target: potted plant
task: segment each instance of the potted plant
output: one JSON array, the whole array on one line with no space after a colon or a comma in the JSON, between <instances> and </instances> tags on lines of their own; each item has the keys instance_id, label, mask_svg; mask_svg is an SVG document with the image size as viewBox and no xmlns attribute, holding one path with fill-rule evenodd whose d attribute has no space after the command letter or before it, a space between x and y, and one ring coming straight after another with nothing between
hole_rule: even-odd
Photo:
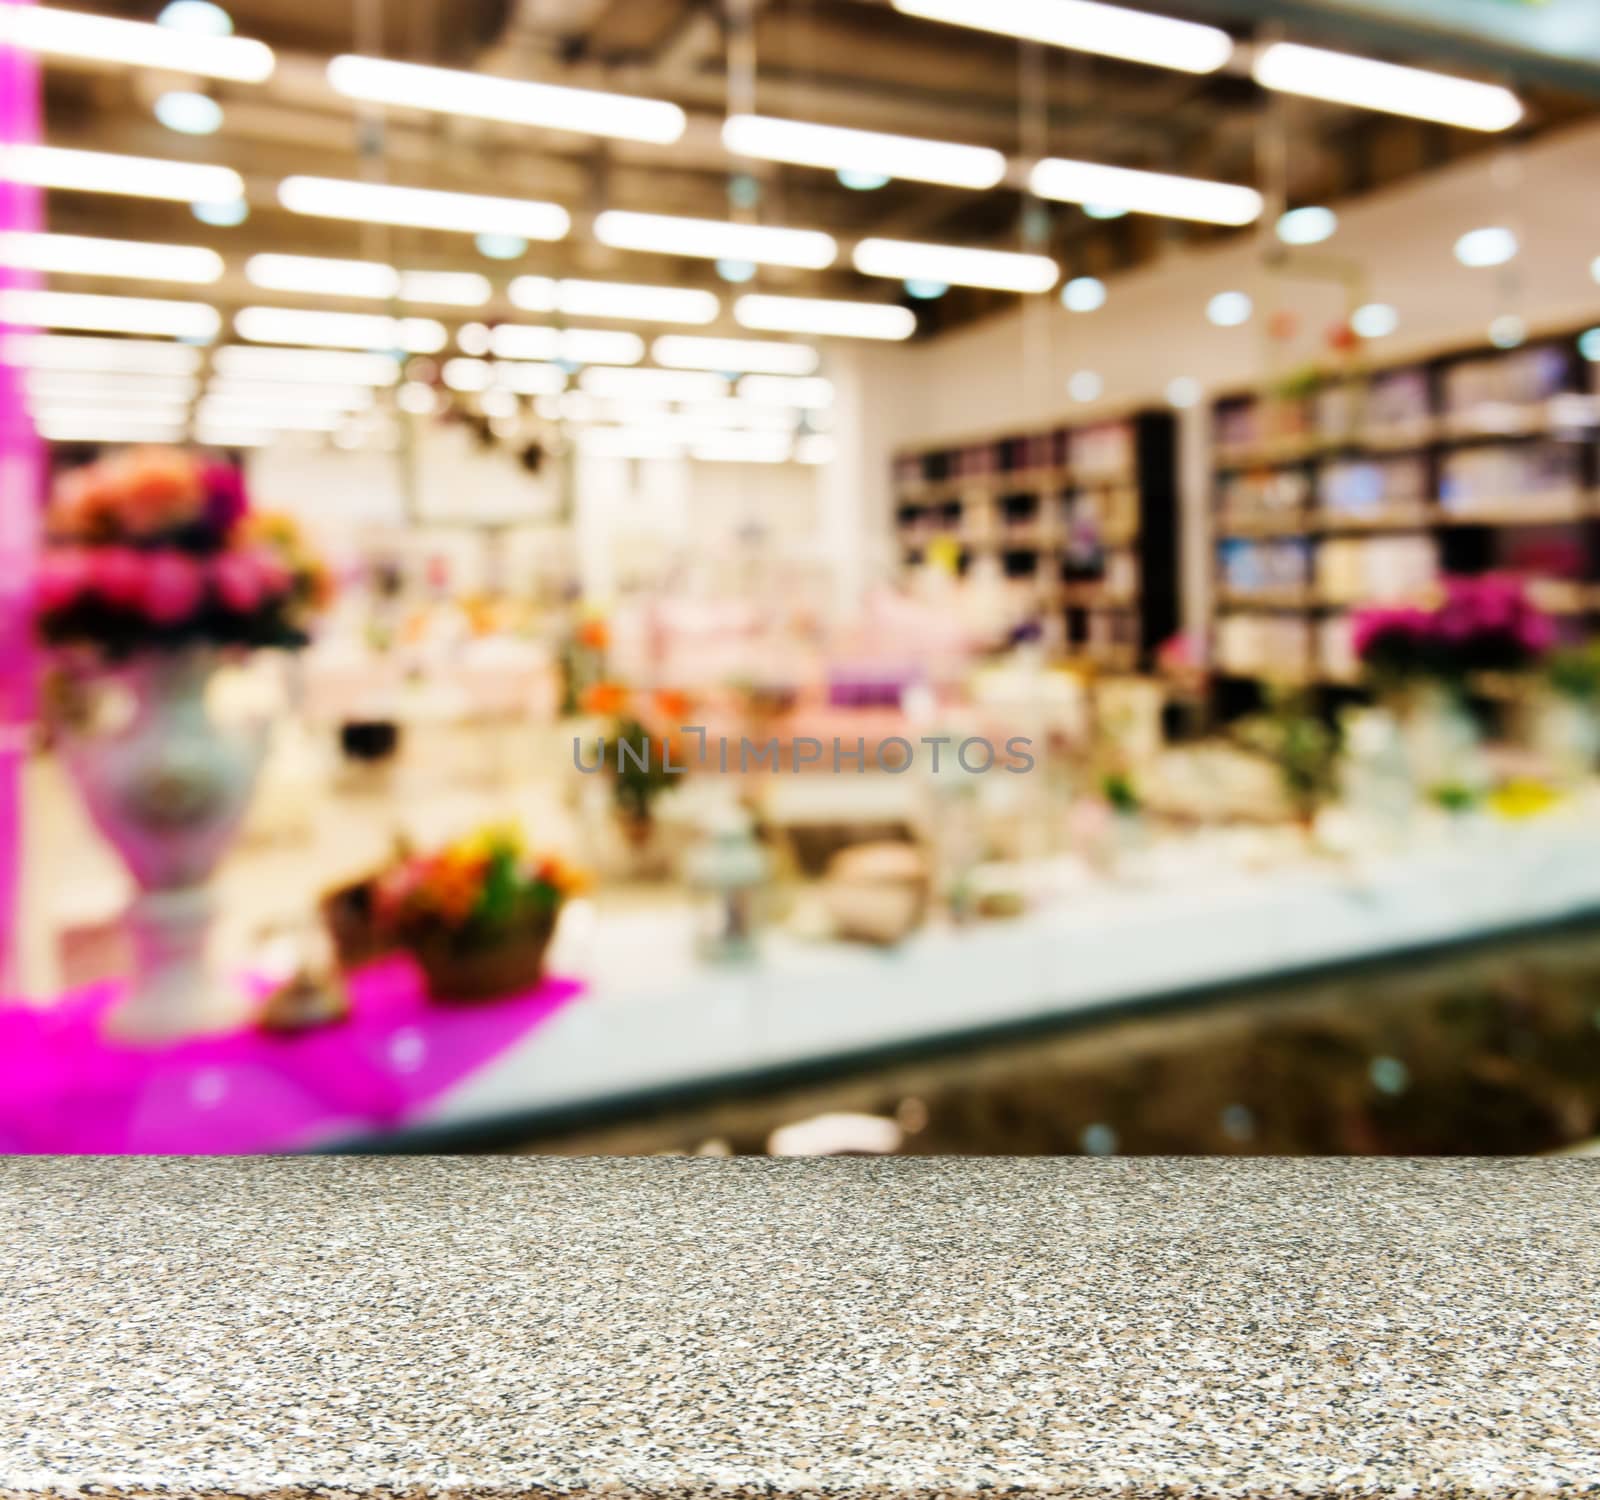
<instances>
[{"instance_id":1,"label":"potted plant","mask_svg":"<svg viewBox=\"0 0 1600 1500\"><path fill-rule=\"evenodd\" d=\"M1379 606L1357 611L1353 623L1355 651L1376 691L1390 703L1404 730L1412 775L1425 791L1444 784L1479 792L1487 785L1488 773L1481 752L1481 736L1467 697L1472 684L1489 676L1519 678L1537 665L1554 645L1555 633L1550 619L1532 603L1519 579L1496 575L1446 578L1437 597L1425 605Z\"/></svg>"},{"instance_id":2,"label":"potted plant","mask_svg":"<svg viewBox=\"0 0 1600 1500\"><path fill-rule=\"evenodd\" d=\"M403 857L376 879L373 900L378 927L396 947L412 954L423 972L430 997L441 1003L485 1001L527 992L543 980L545 956L564 903L587 884L583 876L555 856L531 854L516 830L494 827L465 838L434 852Z\"/></svg>"},{"instance_id":3,"label":"potted plant","mask_svg":"<svg viewBox=\"0 0 1600 1500\"><path fill-rule=\"evenodd\" d=\"M639 694L616 682L594 683L582 697L583 712L608 723L609 732L601 735L579 768L590 774L599 771L608 785L610 817L626 853L625 860L635 874L653 874L670 863L660 845L656 805L663 794L680 783L694 760L694 745L683 743L681 733L693 707L684 695L663 690L652 695Z\"/></svg>"},{"instance_id":4,"label":"potted plant","mask_svg":"<svg viewBox=\"0 0 1600 1500\"><path fill-rule=\"evenodd\" d=\"M1591 641L1552 653L1545 667L1544 692L1533 708L1531 737L1535 748L1565 780L1576 781L1590 774L1600 756L1600 641Z\"/></svg>"},{"instance_id":5,"label":"potted plant","mask_svg":"<svg viewBox=\"0 0 1600 1500\"><path fill-rule=\"evenodd\" d=\"M239 470L178 449L133 449L64 474L50 494L36 584L36 627L54 661L62 761L81 789L93 820L125 862L141 892L129 913L138 968L130 992L108 1021L115 1034L155 1039L230 1025L242 1017L245 998L211 979L204 959L212 905L207 884L244 818L265 747L264 728L225 731L207 713L207 688L219 664L232 655L268 648L294 650L307 643L306 626L326 587L298 540L292 548L253 515ZM118 723L97 711L117 692L130 706Z\"/></svg>"},{"instance_id":6,"label":"potted plant","mask_svg":"<svg viewBox=\"0 0 1600 1500\"><path fill-rule=\"evenodd\" d=\"M1287 803L1298 827L1309 833L1319 808L1336 793L1340 748L1339 734L1312 710L1304 692L1284 689L1270 693L1265 712L1241 723L1237 734L1242 745L1269 760L1276 766Z\"/></svg>"}]
</instances>

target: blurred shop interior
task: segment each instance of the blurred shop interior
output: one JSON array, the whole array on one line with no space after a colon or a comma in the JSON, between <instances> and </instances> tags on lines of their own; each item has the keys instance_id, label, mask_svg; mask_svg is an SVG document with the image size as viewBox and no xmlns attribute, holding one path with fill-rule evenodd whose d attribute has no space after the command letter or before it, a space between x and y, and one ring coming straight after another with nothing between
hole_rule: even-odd
<instances>
[{"instance_id":1,"label":"blurred shop interior","mask_svg":"<svg viewBox=\"0 0 1600 1500\"><path fill-rule=\"evenodd\" d=\"M1587 1150L1600 1121L1600 10L1587 0L131 0L86 10L0 0L0 1151L424 1149L742 1153L1508 1153Z\"/></svg>"}]
</instances>

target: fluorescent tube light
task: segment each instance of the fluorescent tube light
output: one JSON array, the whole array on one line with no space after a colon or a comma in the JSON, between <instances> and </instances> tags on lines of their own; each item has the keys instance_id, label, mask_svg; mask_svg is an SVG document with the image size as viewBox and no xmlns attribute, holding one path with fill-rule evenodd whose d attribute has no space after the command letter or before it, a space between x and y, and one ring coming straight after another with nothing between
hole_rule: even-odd
<instances>
[{"instance_id":1,"label":"fluorescent tube light","mask_svg":"<svg viewBox=\"0 0 1600 1500\"><path fill-rule=\"evenodd\" d=\"M221 321L216 309L201 303L49 291L12 289L0 292L0 323L26 328L35 326L129 333L207 340L216 335Z\"/></svg>"},{"instance_id":2,"label":"fluorescent tube light","mask_svg":"<svg viewBox=\"0 0 1600 1500\"><path fill-rule=\"evenodd\" d=\"M279 408L268 407L255 403L245 406L206 399L196 410L196 424L223 427L230 423L268 429L308 431L333 431L343 425L348 414L335 410L294 406Z\"/></svg>"},{"instance_id":3,"label":"fluorescent tube light","mask_svg":"<svg viewBox=\"0 0 1600 1500\"><path fill-rule=\"evenodd\" d=\"M579 379L580 391L593 396L610 399L656 401L689 401L718 398L727 394L728 382L722 375L708 372L652 369L592 368L583 371Z\"/></svg>"},{"instance_id":4,"label":"fluorescent tube light","mask_svg":"<svg viewBox=\"0 0 1600 1500\"><path fill-rule=\"evenodd\" d=\"M788 433L742 432L723 432L695 438L690 448L691 457L699 461L765 463L782 463L790 458L794 442Z\"/></svg>"},{"instance_id":5,"label":"fluorescent tube light","mask_svg":"<svg viewBox=\"0 0 1600 1500\"><path fill-rule=\"evenodd\" d=\"M1518 252L1519 244L1515 231L1503 226L1490 226L1469 231L1458 238L1454 247L1454 254L1459 263L1470 268L1481 268L1499 266L1512 260Z\"/></svg>"},{"instance_id":6,"label":"fluorescent tube light","mask_svg":"<svg viewBox=\"0 0 1600 1500\"><path fill-rule=\"evenodd\" d=\"M194 441L201 446L225 449L266 446L276 441L278 435L273 432L250 428L233 428L222 425L200 425L195 426Z\"/></svg>"},{"instance_id":7,"label":"fluorescent tube light","mask_svg":"<svg viewBox=\"0 0 1600 1500\"><path fill-rule=\"evenodd\" d=\"M508 233L539 240L559 240L569 231L571 219L565 209L549 203L374 183L292 175L279 183L278 198L284 208L304 215L464 233Z\"/></svg>"},{"instance_id":8,"label":"fluorescent tube light","mask_svg":"<svg viewBox=\"0 0 1600 1500\"><path fill-rule=\"evenodd\" d=\"M275 62L273 51L260 41L231 36L203 35L146 23L28 5L0 4L0 43L40 54L122 64L248 83L262 82L272 74Z\"/></svg>"},{"instance_id":9,"label":"fluorescent tube light","mask_svg":"<svg viewBox=\"0 0 1600 1500\"><path fill-rule=\"evenodd\" d=\"M390 298L399 290L399 275L393 267L379 262L279 254L256 254L245 262L245 276L252 284L268 290L336 296L372 298Z\"/></svg>"},{"instance_id":10,"label":"fluorescent tube light","mask_svg":"<svg viewBox=\"0 0 1600 1500\"><path fill-rule=\"evenodd\" d=\"M508 289L511 302L524 310L540 312L560 311L571 316L629 319L638 321L698 324L713 322L720 312L720 300L711 292L694 289L586 280L528 276L515 278Z\"/></svg>"},{"instance_id":11,"label":"fluorescent tube light","mask_svg":"<svg viewBox=\"0 0 1600 1500\"><path fill-rule=\"evenodd\" d=\"M599 242L614 248L709 259L724 259L820 270L832 264L838 254L835 238L820 231L730 223L725 221L608 210L595 217L593 232Z\"/></svg>"},{"instance_id":12,"label":"fluorescent tube light","mask_svg":"<svg viewBox=\"0 0 1600 1500\"><path fill-rule=\"evenodd\" d=\"M481 392L494 385L495 377L493 366L485 360L476 358L456 357L445 362L442 369L442 379L448 389L461 392Z\"/></svg>"},{"instance_id":13,"label":"fluorescent tube light","mask_svg":"<svg viewBox=\"0 0 1600 1500\"><path fill-rule=\"evenodd\" d=\"M773 432L792 432L797 424L797 414L793 409L756 403L734 396L690 403L680 407L680 419L688 424L717 429L743 429Z\"/></svg>"},{"instance_id":14,"label":"fluorescent tube light","mask_svg":"<svg viewBox=\"0 0 1600 1500\"><path fill-rule=\"evenodd\" d=\"M298 404L331 407L346 411L368 410L376 403L372 386L345 384L294 384L288 387L283 382L222 376L212 379L206 393L208 398L233 403L261 402L270 405Z\"/></svg>"},{"instance_id":15,"label":"fluorescent tube light","mask_svg":"<svg viewBox=\"0 0 1600 1500\"><path fill-rule=\"evenodd\" d=\"M214 375L251 380L289 382L313 382L391 386L399 380L399 362L390 354L226 345L216 350L212 360Z\"/></svg>"},{"instance_id":16,"label":"fluorescent tube light","mask_svg":"<svg viewBox=\"0 0 1600 1500\"><path fill-rule=\"evenodd\" d=\"M754 115L734 114L727 119L722 130L724 145L736 155L833 170L868 171L890 177L979 190L995 187L1005 177L1006 161L1001 152L988 148Z\"/></svg>"},{"instance_id":17,"label":"fluorescent tube light","mask_svg":"<svg viewBox=\"0 0 1600 1500\"><path fill-rule=\"evenodd\" d=\"M216 282L225 270L221 256L208 248L58 234L12 231L0 233L0 264L26 270L56 274L77 274L202 284Z\"/></svg>"},{"instance_id":18,"label":"fluorescent tube light","mask_svg":"<svg viewBox=\"0 0 1600 1500\"><path fill-rule=\"evenodd\" d=\"M683 109L669 102L612 93L494 77L490 75L347 54L333 58L326 69L330 85L341 95L366 101L602 137L671 145L681 137L688 121Z\"/></svg>"},{"instance_id":19,"label":"fluorescent tube light","mask_svg":"<svg viewBox=\"0 0 1600 1500\"><path fill-rule=\"evenodd\" d=\"M143 375L186 375L198 370L202 356L197 349L184 345L127 339L114 339L42 334L12 334L0 339L0 362L24 369L57 371L112 372Z\"/></svg>"},{"instance_id":20,"label":"fluorescent tube light","mask_svg":"<svg viewBox=\"0 0 1600 1500\"><path fill-rule=\"evenodd\" d=\"M794 461L802 464L819 465L832 462L836 455L836 445L832 437L824 433L810 433L795 439L793 454Z\"/></svg>"},{"instance_id":21,"label":"fluorescent tube light","mask_svg":"<svg viewBox=\"0 0 1600 1500\"><path fill-rule=\"evenodd\" d=\"M576 437L580 453L590 456L647 459L673 458L682 455L684 438L671 434L614 427L594 427L581 430Z\"/></svg>"},{"instance_id":22,"label":"fluorescent tube light","mask_svg":"<svg viewBox=\"0 0 1600 1500\"><path fill-rule=\"evenodd\" d=\"M805 410L819 410L831 407L834 397L833 383L824 377L795 378L780 376L751 374L740 379L737 386L739 398L756 403L796 407Z\"/></svg>"},{"instance_id":23,"label":"fluorescent tube light","mask_svg":"<svg viewBox=\"0 0 1600 1500\"><path fill-rule=\"evenodd\" d=\"M402 271L400 275L399 296L401 301L433 305L472 307L485 305L492 297L492 286L487 278L476 272L431 271Z\"/></svg>"},{"instance_id":24,"label":"fluorescent tube light","mask_svg":"<svg viewBox=\"0 0 1600 1500\"><path fill-rule=\"evenodd\" d=\"M97 192L189 202L229 202L243 198L244 181L232 168L37 145L18 144L0 147L0 178L58 190Z\"/></svg>"},{"instance_id":25,"label":"fluorescent tube light","mask_svg":"<svg viewBox=\"0 0 1600 1500\"><path fill-rule=\"evenodd\" d=\"M1021 253L962 248L869 237L856 246L852 261L860 273L898 279L936 280L956 284L1020 292L1041 292L1049 290L1059 277L1059 268L1050 257Z\"/></svg>"},{"instance_id":26,"label":"fluorescent tube light","mask_svg":"<svg viewBox=\"0 0 1600 1500\"><path fill-rule=\"evenodd\" d=\"M727 372L752 372L793 375L810 375L818 365L817 351L805 344L772 342L679 335L665 335L654 340L652 353L656 363L670 368Z\"/></svg>"},{"instance_id":27,"label":"fluorescent tube light","mask_svg":"<svg viewBox=\"0 0 1600 1500\"><path fill-rule=\"evenodd\" d=\"M915 314L903 306L810 298L747 294L736 300L733 317L742 327L758 330L900 341L911 336L918 326Z\"/></svg>"},{"instance_id":28,"label":"fluorescent tube light","mask_svg":"<svg viewBox=\"0 0 1600 1500\"><path fill-rule=\"evenodd\" d=\"M491 329L490 351L501 359L547 361L562 359L577 363L629 365L637 363L644 357L644 342L638 335L628 332L609 330L560 330L550 327L504 324Z\"/></svg>"},{"instance_id":29,"label":"fluorescent tube light","mask_svg":"<svg viewBox=\"0 0 1600 1500\"><path fill-rule=\"evenodd\" d=\"M557 395L566 388L567 372L559 365L533 362L499 361L493 365L495 385L499 388L521 395ZM630 371L618 371L615 373L635 373Z\"/></svg>"},{"instance_id":30,"label":"fluorescent tube light","mask_svg":"<svg viewBox=\"0 0 1600 1500\"><path fill-rule=\"evenodd\" d=\"M416 318L395 319L381 315L268 307L246 307L235 314L234 327L240 338L263 344L297 344L359 350L403 350L413 353L435 353L445 346L448 336L445 327L433 319Z\"/></svg>"},{"instance_id":31,"label":"fluorescent tube light","mask_svg":"<svg viewBox=\"0 0 1600 1500\"><path fill-rule=\"evenodd\" d=\"M193 398L197 383L192 375L155 375L139 372L46 369L28 369L23 382L28 395L43 402L58 400L66 402L109 401L113 404L187 401Z\"/></svg>"},{"instance_id":32,"label":"fluorescent tube light","mask_svg":"<svg viewBox=\"0 0 1600 1500\"><path fill-rule=\"evenodd\" d=\"M38 435L48 441L117 444L175 442L182 438L186 424L184 417L154 416L132 412L78 413L52 412L35 420Z\"/></svg>"},{"instance_id":33,"label":"fluorescent tube light","mask_svg":"<svg viewBox=\"0 0 1600 1500\"><path fill-rule=\"evenodd\" d=\"M1228 61L1234 46L1228 34L1215 27L1084 0L892 0L900 13L1063 47L1193 73L1215 72Z\"/></svg>"},{"instance_id":34,"label":"fluorescent tube light","mask_svg":"<svg viewBox=\"0 0 1600 1500\"><path fill-rule=\"evenodd\" d=\"M1256 56L1252 73L1262 87L1332 102L1444 123L1481 131L1501 131L1520 121L1524 109L1515 94L1500 86L1298 44L1273 42Z\"/></svg>"},{"instance_id":35,"label":"fluorescent tube light","mask_svg":"<svg viewBox=\"0 0 1600 1500\"><path fill-rule=\"evenodd\" d=\"M1110 204L1138 212L1226 225L1244 225L1260 216L1264 201L1260 193L1248 187L1174 175L1057 158L1047 158L1034 165L1029 178L1030 188L1041 197L1068 202Z\"/></svg>"}]
</instances>

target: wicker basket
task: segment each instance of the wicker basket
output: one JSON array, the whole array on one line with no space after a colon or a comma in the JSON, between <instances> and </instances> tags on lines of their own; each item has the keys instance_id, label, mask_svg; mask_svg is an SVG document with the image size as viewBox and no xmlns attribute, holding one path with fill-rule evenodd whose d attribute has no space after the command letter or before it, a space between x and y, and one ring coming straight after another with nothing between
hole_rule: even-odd
<instances>
[{"instance_id":1,"label":"wicker basket","mask_svg":"<svg viewBox=\"0 0 1600 1500\"><path fill-rule=\"evenodd\" d=\"M424 973L430 1000L442 1004L473 1004L524 995L538 986L544 976L545 957L555 927L552 919L535 928L523 929L495 942L466 950L440 940L418 944L410 950Z\"/></svg>"}]
</instances>

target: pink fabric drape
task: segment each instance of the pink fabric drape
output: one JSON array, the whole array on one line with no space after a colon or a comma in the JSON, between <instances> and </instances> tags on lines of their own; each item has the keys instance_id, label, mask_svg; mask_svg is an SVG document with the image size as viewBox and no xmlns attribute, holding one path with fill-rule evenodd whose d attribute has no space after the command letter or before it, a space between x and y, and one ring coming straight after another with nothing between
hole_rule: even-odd
<instances>
[{"instance_id":1,"label":"pink fabric drape","mask_svg":"<svg viewBox=\"0 0 1600 1500\"><path fill-rule=\"evenodd\" d=\"M27 730L33 711L33 668L29 611L43 475L43 453L25 407L22 372L0 347L0 993L4 993L15 957L21 849L20 785ZM0 45L0 160L7 145L38 140L41 114L38 69L32 53ZM41 196L37 188L8 181L0 169L0 231L37 229L42 221ZM0 265L0 290L33 284L33 278ZM32 2L28 0L0 0L0 10ZM8 330L0 322L0 341Z\"/></svg>"}]
</instances>

